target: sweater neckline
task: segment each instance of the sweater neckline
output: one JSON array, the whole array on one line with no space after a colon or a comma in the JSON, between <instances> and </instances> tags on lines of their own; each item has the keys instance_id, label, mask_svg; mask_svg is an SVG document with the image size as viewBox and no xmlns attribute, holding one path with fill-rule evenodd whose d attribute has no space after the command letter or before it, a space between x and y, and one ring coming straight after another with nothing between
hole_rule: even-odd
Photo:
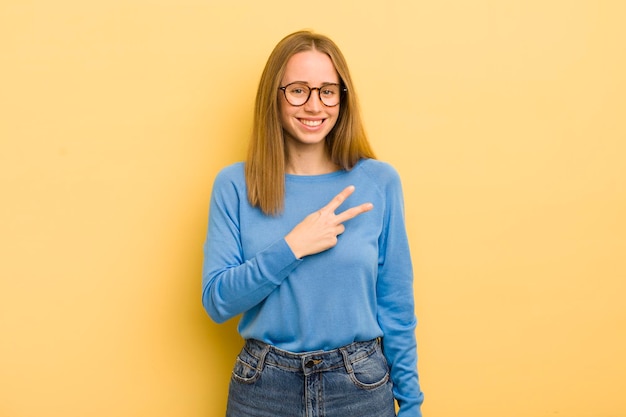
<instances>
[{"instance_id":1,"label":"sweater neckline","mask_svg":"<svg viewBox=\"0 0 626 417\"><path fill-rule=\"evenodd\" d=\"M334 178L345 175L349 172L354 170L363 162L363 158L355 164L351 171L348 171L344 169L340 169L329 173L312 175L285 174L286 181L301 182L310 182L321 181Z\"/></svg>"}]
</instances>

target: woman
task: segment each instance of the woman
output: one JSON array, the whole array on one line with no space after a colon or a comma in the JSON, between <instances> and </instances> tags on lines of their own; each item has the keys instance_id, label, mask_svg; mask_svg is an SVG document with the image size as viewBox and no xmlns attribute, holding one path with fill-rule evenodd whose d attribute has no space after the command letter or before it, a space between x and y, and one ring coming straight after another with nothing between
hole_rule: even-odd
<instances>
[{"instance_id":1,"label":"woman","mask_svg":"<svg viewBox=\"0 0 626 417\"><path fill-rule=\"evenodd\" d=\"M219 323L241 314L238 330L246 342L236 362L230 383L227 416L284 417L302 416L375 417L395 416L394 398L399 403L399 417L419 417L423 398L418 381L411 261L405 227L401 183L396 171L388 164L375 160L361 122L356 95L345 59L335 44L325 36L302 30L285 37L272 51L261 78L256 100L253 133L246 162L225 167L218 175L213 187L203 269L203 305L212 319Z\"/></svg>"}]
</instances>

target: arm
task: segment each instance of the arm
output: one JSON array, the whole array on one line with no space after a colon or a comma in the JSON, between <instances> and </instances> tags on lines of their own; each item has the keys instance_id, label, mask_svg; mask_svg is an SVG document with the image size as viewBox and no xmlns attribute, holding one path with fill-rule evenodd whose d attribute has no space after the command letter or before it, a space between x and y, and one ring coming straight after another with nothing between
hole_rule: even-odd
<instances>
[{"instance_id":1,"label":"arm","mask_svg":"<svg viewBox=\"0 0 626 417\"><path fill-rule=\"evenodd\" d=\"M380 237L379 272L377 286L378 310L378 321L384 333L383 341L385 354L391 367L391 377L394 384L394 395L400 407L398 417L421 417L421 405L424 396L420 388L417 370L417 355L415 334L416 320L414 309L413 284L413 272L404 218L403 196L400 181L397 175L386 185L386 209L383 232Z\"/></svg>"},{"instance_id":2,"label":"arm","mask_svg":"<svg viewBox=\"0 0 626 417\"><path fill-rule=\"evenodd\" d=\"M245 198L245 190L238 190L236 183L227 175L219 174L215 181L211 198L208 230L204 248L204 261L202 275L202 300L204 308L214 321L220 323L248 310L263 301L289 274L299 263L284 239L278 240L249 259L244 259L241 241L240 216L241 198Z\"/></svg>"}]
</instances>

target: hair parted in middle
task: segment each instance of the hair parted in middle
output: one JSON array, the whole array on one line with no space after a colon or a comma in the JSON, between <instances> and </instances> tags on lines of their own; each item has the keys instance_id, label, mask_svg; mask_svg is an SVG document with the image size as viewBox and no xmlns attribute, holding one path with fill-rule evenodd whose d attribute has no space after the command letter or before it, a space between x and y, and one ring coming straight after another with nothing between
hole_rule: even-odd
<instances>
[{"instance_id":1,"label":"hair parted in middle","mask_svg":"<svg viewBox=\"0 0 626 417\"><path fill-rule=\"evenodd\" d=\"M288 60L296 53L313 50L323 53L329 56L339 76L341 85L347 91L342 93L339 114L336 124L326 137L326 144L331 160L342 169L351 170L361 158L376 158L368 141L362 121L359 106L346 60L336 44L326 36L308 31L298 31L287 36L278 43L270 55L262 74L257 92L254 112L253 127L245 168L248 199L251 205L258 207L267 215L276 215L282 212L284 203L285 171L286 162L288 157L284 141L284 134L279 113L279 89Z\"/></svg>"}]
</instances>

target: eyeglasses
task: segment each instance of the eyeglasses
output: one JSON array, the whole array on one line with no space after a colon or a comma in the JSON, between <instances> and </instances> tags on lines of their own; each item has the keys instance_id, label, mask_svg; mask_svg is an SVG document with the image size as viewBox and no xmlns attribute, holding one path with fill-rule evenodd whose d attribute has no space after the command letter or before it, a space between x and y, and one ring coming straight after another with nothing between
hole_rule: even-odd
<instances>
[{"instance_id":1,"label":"eyeglasses","mask_svg":"<svg viewBox=\"0 0 626 417\"><path fill-rule=\"evenodd\" d=\"M323 84L321 87L310 87L306 84L301 82L295 82L278 88L283 91L285 98L289 104L296 107L303 106L309 99L313 90L317 90L320 101L327 107L332 107L337 106L340 102L342 92L346 92L347 88L342 88L340 84L332 83Z\"/></svg>"}]
</instances>

